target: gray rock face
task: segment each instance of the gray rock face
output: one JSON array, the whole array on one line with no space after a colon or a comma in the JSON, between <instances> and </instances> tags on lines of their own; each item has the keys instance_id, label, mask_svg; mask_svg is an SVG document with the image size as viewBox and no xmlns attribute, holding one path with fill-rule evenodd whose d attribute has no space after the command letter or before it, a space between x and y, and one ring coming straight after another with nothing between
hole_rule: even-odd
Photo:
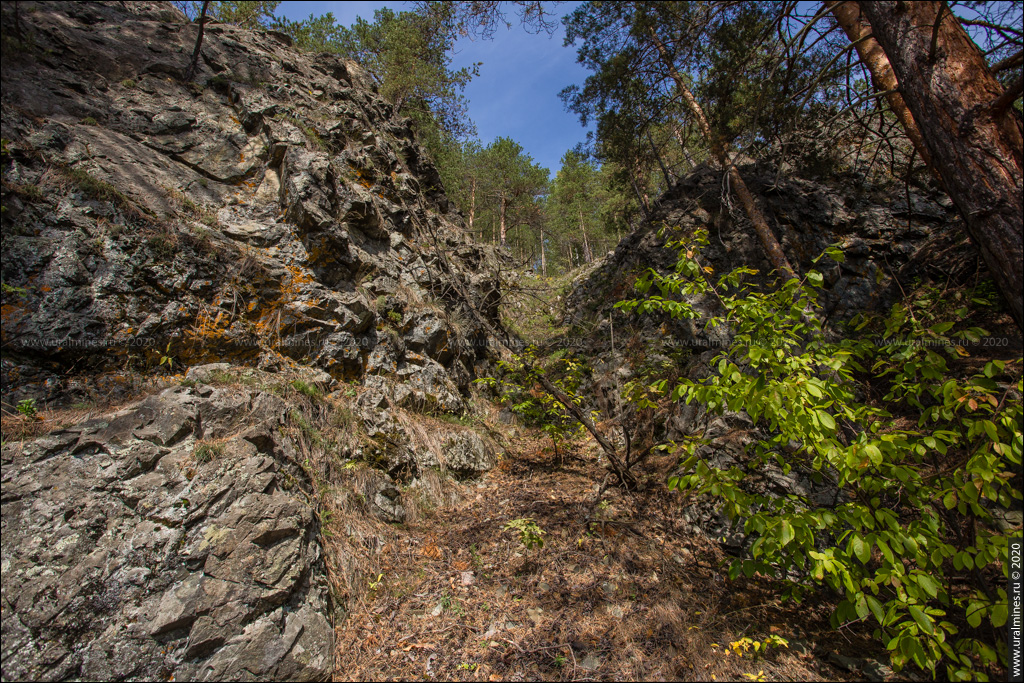
<instances>
[{"instance_id":1,"label":"gray rock face","mask_svg":"<svg viewBox=\"0 0 1024 683\"><path fill-rule=\"evenodd\" d=\"M891 275L924 254L940 240L966 238L960 218L942 192L912 193L909 211L903 189L864 191L864 182L846 183L840 178L825 182L778 176L772 169L749 165L741 170L753 192L762 199L777 236L792 264L802 273L813 267L821 268L825 281L819 304L829 319L847 319L857 313L886 306L900 293ZM605 317L619 296L608 296L613 290L628 293L637 273L650 266L664 273L672 270L678 255L664 246L666 240L657 234L662 226L678 227L682 234L699 227L708 230L710 241L701 257L718 275L744 264L759 270L761 282L772 268L745 220L737 220L722 203L721 172L701 165L660 200L651 218L619 244L614 252L602 258L576 280L565 304L571 322L581 322L599 313ZM685 322L674 322L667 325L674 342L698 348L713 347L719 340ZM846 261L839 265L826 258L815 266L811 261L832 243L839 243L845 252ZM711 300L690 302L699 310L712 314L716 309ZM966 252L974 251L964 240Z\"/></svg>"},{"instance_id":2,"label":"gray rock face","mask_svg":"<svg viewBox=\"0 0 1024 683\"><path fill-rule=\"evenodd\" d=\"M481 437L473 432L459 432L447 438L444 443L443 449L445 464L449 469L464 475L475 476L492 469L496 463L496 455L492 449L488 448Z\"/></svg>"},{"instance_id":3,"label":"gray rock face","mask_svg":"<svg viewBox=\"0 0 1024 683\"><path fill-rule=\"evenodd\" d=\"M422 404L457 412L484 351L458 341L487 333L465 309L468 298L497 320L497 257L490 248L472 244L439 189L438 174L414 139L409 119L397 118L357 65L332 56L297 53L276 35L212 23L204 38L202 69L191 87L177 80L191 55L195 30L170 3L92 3L52 2L22 14L36 52L4 56L3 97L4 181L26 191L4 191L2 274L5 284L26 289L22 295L4 294L2 337L6 359L0 377L6 400L61 398L68 391L61 369L122 367L130 356L152 367L169 354L177 367L216 362L274 367L299 363L318 367L339 380L356 380L371 372L410 378ZM375 353L392 328L404 344ZM454 330L439 312L462 313L464 329ZM387 314L400 311L400 325Z\"/></svg>"},{"instance_id":4,"label":"gray rock face","mask_svg":"<svg viewBox=\"0 0 1024 683\"><path fill-rule=\"evenodd\" d=\"M380 462L382 467L393 475L407 480L418 476L428 469L444 470L458 478L472 478L492 469L498 459L493 447L475 432L453 427L440 429L418 428L395 418L394 410L410 404L416 391L405 384L394 384L379 376L369 376L366 383L369 389L360 396L355 411L366 427L368 435L381 445L371 451L352 454L356 458Z\"/></svg>"},{"instance_id":5,"label":"gray rock face","mask_svg":"<svg viewBox=\"0 0 1024 683\"><path fill-rule=\"evenodd\" d=\"M324 680L333 670L333 631L329 616L328 594L316 519L300 489L308 486L289 440L277 432L285 411L284 401L272 395L201 387L169 389L132 407L19 446L2 447L2 618L4 679L169 680Z\"/></svg>"}]
</instances>

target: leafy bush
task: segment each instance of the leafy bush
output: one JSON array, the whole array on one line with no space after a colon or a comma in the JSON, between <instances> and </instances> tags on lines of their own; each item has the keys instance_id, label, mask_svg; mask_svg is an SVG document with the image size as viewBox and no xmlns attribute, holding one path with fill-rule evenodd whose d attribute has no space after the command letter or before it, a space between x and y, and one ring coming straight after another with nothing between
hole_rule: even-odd
<instances>
[{"instance_id":1,"label":"leafy bush","mask_svg":"<svg viewBox=\"0 0 1024 683\"><path fill-rule=\"evenodd\" d=\"M476 380L497 392L501 402L507 406L528 425L537 426L551 438L557 455L559 444L582 433L584 428L565 408L561 402L537 384L537 373L542 372L535 367L537 349L531 345L520 355L515 355L509 360L499 362L500 378L483 378ZM564 393L578 406L582 406L582 399L577 393L586 375L586 369L582 362L562 356L548 363L547 373L552 376L558 373L559 378L552 380L553 384Z\"/></svg>"},{"instance_id":2,"label":"leafy bush","mask_svg":"<svg viewBox=\"0 0 1024 683\"><path fill-rule=\"evenodd\" d=\"M724 314L707 320L707 326L730 325L732 342L714 361L716 372L706 379L656 383L649 389L706 406L709 414L744 410L757 425L759 437L736 467L717 467L705 458L698 438L677 445L683 462L668 486L721 499L722 511L754 539L748 555L731 561L730 576L774 575L790 582L786 595L799 600L811 585L827 585L843 597L833 615L833 626L873 620L897 670L912 662L932 673L941 662L952 680L987 680L986 667L1007 661L1005 639L997 635L1007 620L1007 595L999 586L1008 572L1005 514L1020 500L1022 388L1020 361L990 360L973 376L956 377L948 361L968 355L962 344L985 337L986 331L973 327L953 332L954 324L915 313L914 306L898 305L880 323L882 340L871 339L868 319L857 320L846 339L828 341L809 310L824 277L815 269L772 290L742 282L753 270L741 267L711 282L709 269L699 262L698 249L707 243L707 232L697 231L691 240L674 243L680 254L675 272L666 277L650 271L637 282L640 293L659 293L619 304L624 309L697 319L698 314L680 295L716 296ZM825 507L793 492L779 497L748 492L743 483L752 473L772 467L801 473L837 489L836 504ZM927 308L965 316L968 310L933 301ZM824 255L841 262L843 254L833 246Z\"/></svg>"}]
</instances>

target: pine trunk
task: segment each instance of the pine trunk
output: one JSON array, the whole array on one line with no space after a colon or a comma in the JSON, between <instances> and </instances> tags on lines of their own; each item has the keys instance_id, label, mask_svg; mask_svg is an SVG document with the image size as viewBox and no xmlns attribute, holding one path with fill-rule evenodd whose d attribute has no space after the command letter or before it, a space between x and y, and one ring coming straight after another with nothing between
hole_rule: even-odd
<instances>
[{"instance_id":1,"label":"pine trunk","mask_svg":"<svg viewBox=\"0 0 1024 683\"><path fill-rule=\"evenodd\" d=\"M1018 326L1024 328L1024 240L1022 236L1024 143L1020 122L1000 105L1005 92L987 65L982 54L955 17L939 2L902 2L880 1L858 3L898 80L903 97L921 132L931 159L965 221L970 236L979 249ZM941 23L935 28L941 12Z\"/></svg>"},{"instance_id":2,"label":"pine trunk","mask_svg":"<svg viewBox=\"0 0 1024 683\"><path fill-rule=\"evenodd\" d=\"M588 263L593 261L593 253L590 247L582 211L583 210L579 210L579 216L581 231L583 239L584 251L584 260Z\"/></svg>"},{"instance_id":3,"label":"pine trunk","mask_svg":"<svg viewBox=\"0 0 1024 683\"><path fill-rule=\"evenodd\" d=\"M547 277L546 264L546 259L544 241L544 233L543 229L540 229L540 245L541 267L541 274L543 277Z\"/></svg>"},{"instance_id":4,"label":"pine trunk","mask_svg":"<svg viewBox=\"0 0 1024 683\"><path fill-rule=\"evenodd\" d=\"M871 35L871 28L862 16L859 6L856 2L829 0L824 3L830 10L853 44L859 56L871 74L876 88L887 92L885 99L904 128L906 134L925 163L931 166L931 158L920 131L911 113L899 92L897 79L883 49Z\"/></svg>"},{"instance_id":5,"label":"pine trunk","mask_svg":"<svg viewBox=\"0 0 1024 683\"><path fill-rule=\"evenodd\" d=\"M688 109L694 117L716 160L726 169L732 187L752 224L764 251L775 270L782 276L788 279L796 277L794 271L774 234L736 167L727 149L718 136L713 133L702 108L675 67L663 43L652 27L650 34L663 64L667 69Z\"/></svg>"},{"instance_id":6,"label":"pine trunk","mask_svg":"<svg viewBox=\"0 0 1024 683\"><path fill-rule=\"evenodd\" d=\"M500 199L499 220L499 225L500 245L504 247L506 244L506 199L503 195Z\"/></svg>"}]
</instances>

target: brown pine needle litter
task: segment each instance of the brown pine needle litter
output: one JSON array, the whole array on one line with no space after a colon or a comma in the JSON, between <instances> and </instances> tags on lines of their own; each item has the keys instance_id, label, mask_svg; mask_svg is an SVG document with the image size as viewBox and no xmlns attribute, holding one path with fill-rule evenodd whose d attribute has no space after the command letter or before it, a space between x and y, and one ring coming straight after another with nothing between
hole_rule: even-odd
<instances>
[{"instance_id":1,"label":"brown pine needle litter","mask_svg":"<svg viewBox=\"0 0 1024 683\"><path fill-rule=\"evenodd\" d=\"M660 483L673 458L653 459L646 464L647 489L635 494L609 488L597 498L603 475L594 443L578 441L558 458L540 434L521 430L510 443L498 467L478 481L447 482L449 504L418 506L406 525L354 524L342 512L332 523L336 535L327 541L329 562L356 561L361 549L380 548L373 566L365 565L355 581L335 589L346 596L350 611L336 623L336 680L453 680L476 681L570 680L856 680L858 676L828 664L830 654L855 652L885 662L886 657L863 630L834 631L828 623L829 603L779 603L779 582L759 577L728 582L722 562L726 559L717 543L694 531L683 518L683 500ZM517 533L502 529L510 520L529 518L545 532L543 547L526 550ZM787 641L756 658L741 640L764 641L774 635Z\"/></svg>"}]
</instances>

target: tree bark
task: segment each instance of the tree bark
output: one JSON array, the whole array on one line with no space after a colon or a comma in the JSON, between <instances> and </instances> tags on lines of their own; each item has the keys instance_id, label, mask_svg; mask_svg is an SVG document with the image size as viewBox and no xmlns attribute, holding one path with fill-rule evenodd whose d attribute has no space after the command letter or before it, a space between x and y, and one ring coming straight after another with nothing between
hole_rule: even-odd
<instances>
[{"instance_id":1,"label":"tree bark","mask_svg":"<svg viewBox=\"0 0 1024 683\"><path fill-rule=\"evenodd\" d=\"M917 124L898 90L897 78L882 48L871 34L871 28L863 17L858 3L850 1L836 0L826 0L824 4L831 12L854 46L873 78L876 89L889 92L883 97L892 109L918 153L928 166L932 167L929 153Z\"/></svg>"},{"instance_id":2,"label":"tree bark","mask_svg":"<svg viewBox=\"0 0 1024 683\"><path fill-rule=\"evenodd\" d=\"M674 137L680 145L681 151L689 167L687 170L689 171L696 167L696 163L690 154L687 148L685 137L681 128L677 121L672 120L671 125Z\"/></svg>"},{"instance_id":3,"label":"tree bark","mask_svg":"<svg viewBox=\"0 0 1024 683\"><path fill-rule=\"evenodd\" d=\"M543 228L539 228L540 240L541 271L542 278L547 276L546 263L546 259L544 241L544 232Z\"/></svg>"},{"instance_id":4,"label":"tree bark","mask_svg":"<svg viewBox=\"0 0 1024 683\"><path fill-rule=\"evenodd\" d=\"M593 253L590 247L585 225L585 223L581 208L578 215L579 216L581 231L583 239L584 251L584 260L588 263L593 261Z\"/></svg>"},{"instance_id":5,"label":"tree bark","mask_svg":"<svg viewBox=\"0 0 1024 683\"><path fill-rule=\"evenodd\" d=\"M1024 328L1024 240L1021 215L1024 211L1024 138L1017 118L998 106L1005 91L988 67L983 56L954 15L943 10L932 56L933 29L942 4L938 2L896 2L883 1L859 3L900 84L901 94L919 127L931 158L966 223L969 234L979 250L1018 327Z\"/></svg>"},{"instance_id":6,"label":"tree bark","mask_svg":"<svg viewBox=\"0 0 1024 683\"><path fill-rule=\"evenodd\" d=\"M475 202L476 180L475 178L471 180L471 201L468 219L468 226L470 231L472 233L475 213Z\"/></svg>"},{"instance_id":7,"label":"tree bark","mask_svg":"<svg viewBox=\"0 0 1024 683\"><path fill-rule=\"evenodd\" d=\"M668 170L662 159L660 154L654 143L649 130L648 129L646 136L653 153L659 165L661 171L666 182L666 190L671 189L673 185L673 183Z\"/></svg>"},{"instance_id":8,"label":"tree bark","mask_svg":"<svg viewBox=\"0 0 1024 683\"><path fill-rule=\"evenodd\" d=\"M662 41L652 26L649 32L663 64L666 68L685 104L695 119L698 126L708 143L713 155L726 170L731 184L745 212L752 223L766 255L774 268L780 275L787 279L796 278L795 272L738 170L733 161L729 151L718 136L713 133L702 108L675 67Z\"/></svg>"},{"instance_id":9,"label":"tree bark","mask_svg":"<svg viewBox=\"0 0 1024 683\"><path fill-rule=\"evenodd\" d=\"M191 82L198 71L199 62L207 17L207 11L211 0L204 0L199 18L198 34L190 64L187 69L184 76L185 82Z\"/></svg>"},{"instance_id":10,"label":"tree bark","mask_svg":"<svg viewBox=\"0 0 1024 683\"><path fill-rule=\"evenodd\" d=\"M647 219L650 219L651 215L649 206L640 192L633 177L630 180L641 209Z\"/></svg>"},{"instance_id":11,"label":"tree bark","mask_svg":"<svg viewBox=\"0 0 1024 683\"><path fill-rule=\"evenodd\" d=\"M502 247L506 246L506 211L507 201L505 197L501 195L500 202L499 218L500 222L499 230L500 232L500 244Z\"/></svg>"}]
</instances>

